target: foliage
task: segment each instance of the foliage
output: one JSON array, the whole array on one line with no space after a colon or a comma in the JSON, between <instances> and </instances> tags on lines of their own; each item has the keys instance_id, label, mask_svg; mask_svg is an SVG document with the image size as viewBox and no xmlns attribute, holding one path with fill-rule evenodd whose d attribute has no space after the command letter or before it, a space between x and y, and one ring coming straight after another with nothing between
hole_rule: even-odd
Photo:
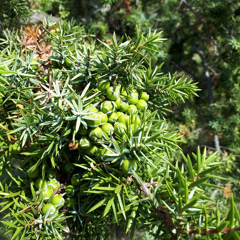
<instances>
[{"instance_id":1,"label":"foliage","mask_svg":"<svg viewBox=\"0 0 240 240\"><path fill-rule=\"evenodd\" d=\"M28 16L29 18L30 12L29 2L24 0L2 0L0 4L0 31L1 33L2 29L16 27L18 27L26 20Z\"/></svg>"},{"instance_id":2,"label":"foliage","mask_svg":"<svg viewBox=\"0 0 240 240\"><path fill-rule=\"evenodd\" d=\"M76 25L73 21L52 25L48 22L41 26L27 28L19 34L5 32L5 38L2 42L0 75L1 112L0 119L1 143L0 160L3 173L9 175L1 183L2 212L6 212L7 219L1 221L8 230L5 234L12 233L12 239L106 239L109 234L107 224L119 224L133 237L136 229L145 229L156 239L210 239L210 236L219 239L238 239L240 217L232 195L229 213L226 218L221 217L218 208L205 192L205 188L221 188L208 181L223 178L212 173L222 164L215 161L216 153L208 155L206 149L190 156L184 156L179 145L180 138L176 131L164 117L172 103L179 104L195 95L197 90L196 84L175 74L162 74L161 69L162 65L156 66L154 53L160 52L158 46L162 41L161 32L150 31L145 35L137 33L136 41L127 36L118 40L114 33L110 45L103 41L96 41L93 36L86 34L83 27ZM126 104L137 100L137 115L129 114L125 121L123 130L114 127L114 133L109 135L101 131L102 118L97 117L107 99L113 109L118 108L119 95L121 101ZM150 97L146 104L138 105L144 91ZM183 161L179 161L175 157L176 150L180 151ZM55 196L60 196L62 200L52 207ZM100 128L99 135L90 136L95 128ZM83 144L82 140L91 142L93 148ZM82 135L85 128L90 139ZM102 89L101 84L107 84L107 88ZM112 113L107 113L109 120ZM99 149L92 153L94 147Z\"/></svg>"}]
</instances>

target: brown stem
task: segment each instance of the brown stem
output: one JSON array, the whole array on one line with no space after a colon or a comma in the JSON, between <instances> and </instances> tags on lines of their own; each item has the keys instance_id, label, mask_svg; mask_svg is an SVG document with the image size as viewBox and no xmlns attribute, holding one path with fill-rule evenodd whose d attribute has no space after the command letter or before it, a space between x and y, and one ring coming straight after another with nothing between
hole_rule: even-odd
<instances>
[{"instance_id":1,"label":"brown stem","mask_svg":"<svg viewBox=\"0 0 240 240\"><path fill-rule=\"evenodd\" d=\"M217 229L217 228L215 229L202 229L200 233L202 235L204 235L208 233L220 233ZM240 227L230 228L228 227L221 231L222 234L225 234L233 230L234 231L240 231ZM196 233L199 231L194 229L189 229L188 232L189 233L191 234Z\"/></svg>"},{"instance_id":2,"label":"brown stem","mask_svg":"<svg viewBox=\"0 0 240 240\"><path fill-rule=\"evenodd\" d=\"M173 229L176 229L176 227L173 222L171 216L168 211L166 207L164 206L160 206L156 207L153 202L150 195L150 191L148 187L147 188L147 183L143 183L141 186L133 176L133 179L139 190L147 197L148 197L149 201L156 213L159 217L162 222L163 222L170 235L172 240L177 240L177 235L173 233Z\"/></svg>"}]
</instances>

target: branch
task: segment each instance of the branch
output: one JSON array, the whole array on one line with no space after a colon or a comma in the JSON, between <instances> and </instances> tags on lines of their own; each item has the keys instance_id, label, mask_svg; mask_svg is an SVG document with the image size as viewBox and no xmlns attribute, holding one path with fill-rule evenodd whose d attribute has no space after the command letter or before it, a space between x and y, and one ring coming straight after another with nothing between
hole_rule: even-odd
<instances>
[{"instance_id":1,"label":"branch","mask_svg":"<svg viewBox=\"0 0 240 240\"><path fill-rule=\"evenodd\" d=\"M228 228L230 227L226 228L220 232L216 229L218 228L214 229L202 229L200 233L202 235L206 235L208 233L220 233L225 234L233 230L234 231L240 231L240 227L232 228ZM198 233L198 230L193 229L189 229L188 232L188 233L192 234L194 233Z\"/></svg>"},{"instance_id":2,"label":"branch","mask_svg":"<svg viewBox=\"0 0 240 240\"><path fill-rule=\"evenodd\" d=\"M209 96L209 100L210 106L214 103L213 101L213 97L211 81L210 74L208 70L208 65L204 56L200 50L196 47L195 46L196 51L199 55L202 61L202 64L204 69L204 73L207 84L208 92ZM215 132L214 134L214 141L215 147L218 153L222 152L221 151L219 142L219 138L217 134ZM212 114L212 119L214 118Z\"/></svg>"},{"instance_id":3,"label":"branch","mask_svg":"<svg viewBox=\"0 0 240 240\"><path fill-rule=\"evenodd\" d=\"M154 202L156 202L157 201L153 201L153 197L150 192L149 188L146 186L150 185L147 183L143 183L141 186L135 178L134 176L133 179L139 190L142 191L145 196L148 197L149 201L156 213L164 224L170 235L172 240L176 240L178 239L176 234L173 233L173 230L177 228L176 227L173 222L171 218L171 216L165 206L155 206Z\"/></svg>"}]
</instances>

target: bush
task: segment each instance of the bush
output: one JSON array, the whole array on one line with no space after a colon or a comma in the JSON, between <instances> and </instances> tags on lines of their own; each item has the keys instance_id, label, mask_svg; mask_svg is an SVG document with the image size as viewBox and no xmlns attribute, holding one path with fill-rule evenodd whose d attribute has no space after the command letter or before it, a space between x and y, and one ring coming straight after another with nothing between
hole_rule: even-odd
<instances>
[{"instance_id":1,"label":"bush","mask_svg":"<svg viewBox=\"0 0 240 240\"><path fill-rule=\"evenodd\" d=\"M110 43L98 41L85 33L83 27L65 22L57 25L30 26L19 34L7 34L1 54L0 71L0 90L1 98L0 107L1 169L7 177L0 184L3 208L9 220L1 221L7 229L6 234L11 233L13 239L106 239L110 232L107 226L111 224L118 224L134 237L135 229L146 229L156 239L180 239L195 238L208 239L212 236L221 239L240 237L237 232L240 219L232 196L231 208L226 219L221 219L219 211L212 200L204 194L203 188L214 188L218 187L206 181L222 177L209 174L221 164L214 162L216 153L207 156L206 149L201 153L199 148L192 158L182 155L183 162L175 158L176 150L182 152L178 145L180 136L163 117L171 103L179 104L196 94L197 86L183 77L179 78L175 75L162 75L160 66L153 67L154 57L153 53L159 52L159 45L162 41L161 33L150 32L145 36L139 33L135 42L127 36L118 40L114 34Z\"/></svg>"}]
</instances>

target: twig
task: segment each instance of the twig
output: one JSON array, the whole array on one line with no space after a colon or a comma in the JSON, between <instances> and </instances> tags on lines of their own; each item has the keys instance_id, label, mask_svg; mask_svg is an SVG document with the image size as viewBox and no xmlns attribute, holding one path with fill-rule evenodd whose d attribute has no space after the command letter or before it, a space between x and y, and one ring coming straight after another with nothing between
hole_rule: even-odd
<instances>
[{"instance_id":1,"label":"twig","mask_svg":"<svg viewBox=\"0 0 240 240\"><path fill-rule=\"evenodd\" d=\"M204 73L207 84L208 92L209 96L209 100L210 106L214 103L213 98L212 88L210 74L208 70L208 65L204 56L200 50L196 47L195 48L196 52L198 53L202 61L203 69L204 67ZM219 153L221 152L218 134L214 133L214 141L215 147L218 153ZM211 118L214 119L214 118L213 114Z\"/></svg>"},{"instance_id":2,"label":"twig","mask_svg":"<svg viewBox=\"0 0 240 240\"><path fill-rule=\"evenodd\" d=\"M144 183L141 185L139 184L137 180L133 177L133 179L139 190L147 197L148 197L150 203L161 220L165 225L166 228L171 236L171 238L172 240L176 240L178 239L176 234L173 233L173 230L176 229L176 226L175 226L167 209L165 206L155 206L154 202L152 198L153 198L148 187L148 183Z\"/></svg>"},{"instance_id":3,"label":"twig","mask_svg":"<svg viewBox=\"0 0 240 240\"><path fill-rule=\"evenodd\" d=\"M204 235L208 233L220 233L217 229L217 228L215 229L202 229L200 233L202 235ZM225 234L231 231L240 231L240 227L232 228L228 227L221 231L222 234ZM192 234L194 233L198 233L198 230L193 229L189 229L188 232L188 233Z\"/></svg>"}]
</instances>

